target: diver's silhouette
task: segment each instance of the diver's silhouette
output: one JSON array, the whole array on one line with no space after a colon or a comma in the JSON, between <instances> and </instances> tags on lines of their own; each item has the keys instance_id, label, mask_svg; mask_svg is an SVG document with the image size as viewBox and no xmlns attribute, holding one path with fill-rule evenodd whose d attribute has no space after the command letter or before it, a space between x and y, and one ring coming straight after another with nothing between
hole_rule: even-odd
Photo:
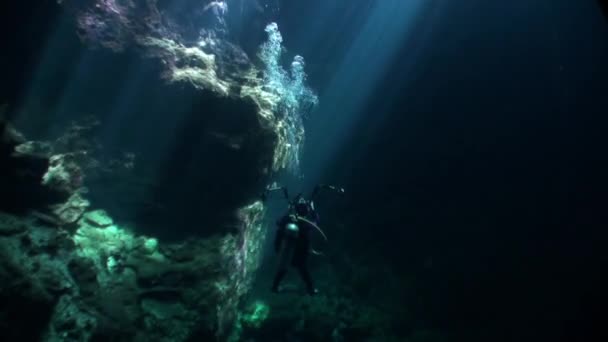
<instances>
[{"instance_id":1,"label":"diver's silhouette","mask_svg":"<svg viewBox=\"0 0 608 342\"><path fill-rule=\"evenodd\" d=\"M277 229L274 243L274 247L279 259L278 267L271 288L273 292L280 292L280 283L287 273L289 266L293 266L299 273L306 286L307 293L314 296L318 291L314 286L313 281L307 266L308 257L311 252L316 253L311 247L310 239L312 230L318 230L327 241L327 238L324 233L319 227L319 217L314 206L314 200L323 188L337 191L343 193L344 189L326 185L320 185L316 187L309 201L301 194L297 195L293 201L289 201L289 196L286 188L274 185L261 196L265 200L269 192L278 190L282 190L289 204L287 213L277 221Z\"/></svg>"}]
</instances>

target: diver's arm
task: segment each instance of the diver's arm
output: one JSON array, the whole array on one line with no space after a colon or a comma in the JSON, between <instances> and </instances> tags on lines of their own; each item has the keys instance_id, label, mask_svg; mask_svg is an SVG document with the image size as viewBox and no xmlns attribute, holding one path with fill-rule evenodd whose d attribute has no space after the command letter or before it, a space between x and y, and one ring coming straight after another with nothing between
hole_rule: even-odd
<instances>
[{"instance_id":1,"label":"diver's arm","mask_svg":"<svg viewBox=\"0 0 608 342\"><path fill-rule=\"evenodd\" d=\"M274 183L270 185L269 185L261 195L261 199L264 203L268 198L268 196L272 193L278 191L282 191L285 199L289 202L289 195L288 190L286 187L277 185L278 184Z\"/></svg>"},{"instance_id":2,"label":"diver's arm","mask_svg":"<svg viewBox=\"0 0 608 342\"><path fill-rule=\"evenodd\" d=\"M315 200L317 196L321 193L322 190L330 190L335 191L340 193L344 193L345 191L343 188L332 185L320 184L316 186L315 187L311 196L311 200Z\"/></svg>"}]
</instances>

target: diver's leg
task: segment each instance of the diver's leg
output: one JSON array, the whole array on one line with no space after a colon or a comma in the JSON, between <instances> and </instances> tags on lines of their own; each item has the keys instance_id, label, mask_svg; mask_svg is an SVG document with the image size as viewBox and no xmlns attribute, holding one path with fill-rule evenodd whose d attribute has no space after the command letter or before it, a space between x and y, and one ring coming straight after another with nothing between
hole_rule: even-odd
<instances>
[{"instance_id":1,"label":"diver's leg","mask_svg":"<svg viewBox=\"0 0 608 342\"><path fill-rule=\"evenodd\" d=\"M280 283L287 273L289 265L289 261L292 257L294 249L293 242L292 244L290 240L286 240L283 244L279 253L279 258L277 267L277 271L274 278L271 290L277 294L280 290Z\"/></svg>"},{"instance_id":2,"label":"diver's leg","mask_svg":"<svg viewBox=\"0 0 608 342\"><path fill-rule=\"evenodd\" d=\"M282 280L285 276L287 273L287 269L279 268L275 275L272 286L271 291L277 293L279 292L279 287Z\"/></svg>"},{"instance_id":3,"label":"diver's leg","mask_svg":"<svg viewBox=\"0 0 608 342\"><path fill-rule=\"evenodd\" d=\"M305 263L300 263L296 265L295 265L300 275L306 286L307 293L311 295L315 295L318 291L314 287L312 278L308 269Z\"/></svg>"}]
</instances>

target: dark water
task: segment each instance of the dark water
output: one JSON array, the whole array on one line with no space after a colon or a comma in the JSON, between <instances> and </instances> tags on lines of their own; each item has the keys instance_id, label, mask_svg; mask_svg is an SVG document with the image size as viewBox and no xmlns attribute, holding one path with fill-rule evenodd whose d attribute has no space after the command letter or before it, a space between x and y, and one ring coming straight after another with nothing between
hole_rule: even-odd
<instances>
[{"instance_id":1,"label":"dark water","mask_svg":"<svg viewBox=\"0 0 608 342\"><path fill-rule=\"evenodd\" d=\"M349 254L359 262L377 260L376 268L388 265L396 278L414 278L406 300L414 307L415 323L445 331L458 340L544 341L553 340L571 341L606 338L600 313L605 305L606 231L606 139L608 95L608 25L594 1L539 1L533 2L431 1L418 19L412 35L403 41L361 110L362 118L323 173L325 177L345 185L349 194L330 215L346 226L340 233L346 241L336 253ZM360 12L353 14L343 8L330 15L330 26L345 29L326 32L321 41L322 57L309 56L311 68L339 64L349 40L348 32L356 28L368 13L362 3ZM323 117L311 118L310 139L306 157L312 165L317 150L339 130L327 127ZM307 23L299 9L284 21L298 38ZM330 74L310 71L312 79L324 87ZM387 281L380 275L372 284Z\"/></svg>"},{"instance_id":2,"label":"dark water","mask_svg":"<svg viewBox=\"0 0 608 342\"><path fill-rule=\"evenodd\" d=\"M585 0L491 1L371 1L258 1L272 7L264 20L277 20L289 56L304 55L309 83L319 96L320 104L305 122L306 133L301 178L289 174L278 179L294 189L310 190L317 183L336 184L345 188L345 195L327 194L317 203L330 244L321 244L325 256L311 260L311 270L321 292L349 298L363 307L378 309L395 341L606 341L608 209L608 153L608 17L602 11L602 1ZM177 239L176 235L161 228L178 218L192 227L186 235L200 231L199 220L207 214L210 227L229 215L215 209L214 202L240 206L265 184L252 175L250 181L240 180L247 191L233 187L241 169L200 171L208 160L191 157L197 152L197 129L216 123L190 119L190 110L208 105L225 108L225 104L191 94L181 108L163 108L165 88L146 87L158 72L156 65L102 53L87 59L62 12L48 12L54 5L41 0L39 6L1 4L0 103L53 109L56 116L30 119L9 112L31 136L52 136L79 112L113 112L108 118L124 118L118 130L107 120L100 136L111 150L131 150L159 169L142 171L141 177L158 177L165 186L143 196L170 198L166 223L147 211L137 217L155 234ZM258 341L308 341L311 337L285 337L278 332L290 323L277 319L251 339ZM251 297L266 297L274 268L265 264L259 273ZM241 43L250 54L263 38L240 27ZM183 194L201 178L218 179L210 191ZM119 88L113 74L136 74ZM241 156L223 157L214 158L231 166ZM160 121L159 113L171 109L172 120ZM352 332L342 340L368 341ZM113 199L103 195L97 201L111 207ZM280 307L290 300L288 296L270 303ZM159 135L168 125L178 133ZM273 214L283 212L282 204L274 203ZM185 171L176 165L193 166ZM31 92L38 94L34 105Z\"/></svg>"}]
</instances>

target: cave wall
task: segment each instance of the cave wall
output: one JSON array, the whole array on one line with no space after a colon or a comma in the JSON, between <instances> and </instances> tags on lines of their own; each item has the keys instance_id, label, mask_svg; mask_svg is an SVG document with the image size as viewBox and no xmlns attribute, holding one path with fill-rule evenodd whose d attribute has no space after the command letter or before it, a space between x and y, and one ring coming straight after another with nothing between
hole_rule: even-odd
<instances>
[{"instance_id":1,"label":"cave wall","mask_svg":"<svg viewBox=\"0 0 608 342\"><path fill-rule=\"evenodd\" d=\"M206 52L168 39L128 40L140 32L116 43L126 43L121 50L88 42L77 28L75 10L52 1L43 1L34 6L2 4L3 25L12 33L0 60L7 76L2 79L0 101L9 107L0 123L1 198L0 205L0 290L2 326L7 336L15 339L68 340L221 340L231 333L242 298L247 294L260 260L265 236L264 205L256 198L277 166L277 147L282 143L271 114L273 97L264 95L259 74L243 56L231 43L222 41ZM85 188L76 189L89 200L82 199L83 208L68 225L52 217L42 181L44 172L49 170L49 155L28 154L16 160L14 148L22 141L44 141L53 146L72 123L92 115L101 123L85 139L105 160L128 153L135 154L135 168L123 173L99 172L111 165L98 164L84 172ZM6 121L20 129L24 137L15 140L12 134L5 134ZM76 4L94 12L99 10L90 0ZM215 58L218 49L230 52L227 59ZM22 320L25 311L37 311L30 321ZM4 214L17 201L19 211ZM121 34L105 38L125 38ZM28 182L15 182L21 177Z\"/></svg>"},{"instance_id":2,"label":"cave wall","mask_svg":"<svg viewBox=\"0 0 608 342\"><path fill-rule=\"evenodd\" d=\"M135 171L118 179L90 179L88 185L94 206L107 208L117 219L139 222L153 233L163 235L167 226L180 227L183 237L194 234L212 235L236 224L235 210L255 200L271 174L275 147L279 142L275 132L259 116L259 106L252 100L233 95L219 96L210 90L200 90L187 83L171 83L164 76L168 73L160 58L146 55L145 50L126 41L122 50L88 46L76 26L73 7L60 6L53 2L41 2L38 7L27 9L15 5L11 13L22 13L24 19L13 27L14 37L10 40L3 58L8 74L3 83L2 102L9 104L7 116L31 140L52 140L61 135L67 124L86 115L94 115L101 124L88 139L97 141L108 155L119 155L129 152L136 155ZM34 42L17 38L27 33L36 37ZM21 55L26 56L22 63L15 63ZM82 2L75 9L86 8L87 4ZM200 227L203 216L206 227Z\"/></svg>"}]
</instances>

